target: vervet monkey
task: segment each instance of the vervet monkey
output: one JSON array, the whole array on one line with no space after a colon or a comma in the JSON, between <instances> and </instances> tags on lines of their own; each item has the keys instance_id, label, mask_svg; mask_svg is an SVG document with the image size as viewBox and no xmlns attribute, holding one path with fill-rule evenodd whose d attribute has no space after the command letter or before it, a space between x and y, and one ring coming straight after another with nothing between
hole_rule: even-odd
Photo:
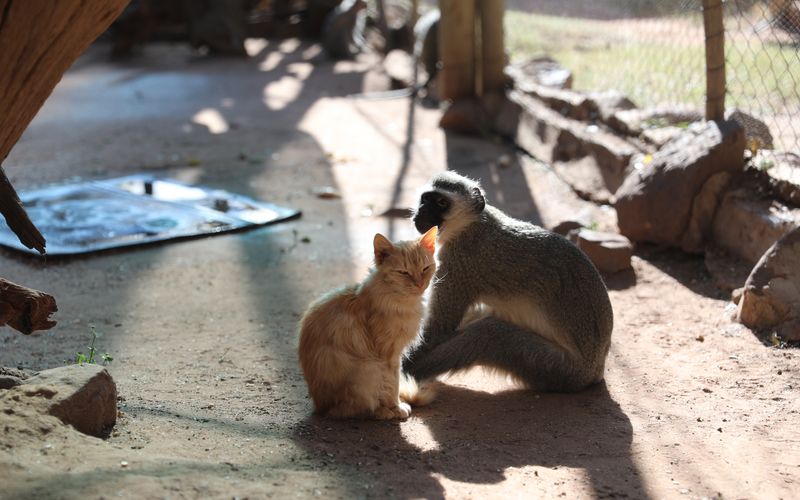
<instances>
[{"instance_id":1,"label":"vervet monkey","mask_svg":"<svg viewBox=\"0 0 800 500\"><path fill-rule=\"evenodd\" d=\"M439 260L420 346L409 354L404 363L404 370L418 379L427 379L443 373L480 365L509 373L530 388L542 391L575 392L602 380L613 327L613 314L606 288L598 272L583 252L563 237L532 224L514 219L487 203L479 183L452 172L446 172L433 177L430 189L423 193L413 219L417 230L423 232L438 225Z\"/></svg>"}]
</instances>

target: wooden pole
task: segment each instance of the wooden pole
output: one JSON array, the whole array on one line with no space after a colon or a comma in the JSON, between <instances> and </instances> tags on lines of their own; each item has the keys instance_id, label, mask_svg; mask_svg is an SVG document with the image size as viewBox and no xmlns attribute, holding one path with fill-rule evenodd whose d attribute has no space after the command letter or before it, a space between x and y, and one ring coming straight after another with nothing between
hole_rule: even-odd
<instances>
[{"instance_id":1,"label":"wooden pole","mask_svg":"<svg viewBox=\"0 0 800 500\"><path fill-rule=\"evenodd\" d=\"M703 14L705 38L706 72L707 89L706 94L706 120L719 120L724 119L726 86L724 43L723 0L703 0Z\"/></svg>"},{"instance_id":2,"label":"wooden pole","mask_svg":"<svg viewBox=\"0 0 800 500\"><path fill-rule=\"evenodd\" d=\"M504 36L503 19L505 8L505 0L479 0L481 29L482 73L482 82L481 87L483 92L492 92L501 90L505 82L504 69L506 62L504 43Z\"/></svg>"},{"instance_id":3,"label":"wooden pole","mask_svg":"<svg viewBox=\"0 0 800 500\"><path fill-rule=\"evenodd\" d=\"M476 12L474 0L439 0L441 16L439 35L440 58L442 65L440 72L441 90L441 97L445 100L454 100L472 97L475 93L475 16Z\"/></svg>"},{"instance_id":4,"label":"wooden pole","mask_svg":"<svg viewBox=\"0 0 800 500\"><path fill-rule=\"evenodd\" d=\"M0 86L0 166L65 72L86 49L111 23L130 0L0 0ZM0 167L0 211L25 246L44 252L44 239L28 218L12 186Z\"/></svg>"}]
</instances>

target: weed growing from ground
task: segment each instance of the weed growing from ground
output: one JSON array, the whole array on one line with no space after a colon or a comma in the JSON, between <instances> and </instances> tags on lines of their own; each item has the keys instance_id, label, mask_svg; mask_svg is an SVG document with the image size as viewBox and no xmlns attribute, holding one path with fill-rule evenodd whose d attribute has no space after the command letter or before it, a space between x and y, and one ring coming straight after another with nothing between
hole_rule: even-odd
<instances>
[{"instance_id":1,"label":"weed growing from ground","mask_svg":"<svg viewBox=\"0 0 800 500\"><path fill-rule=\"evenodd\" d=\"M95 343L98 335L93 325L91 328L92 339L90 344L88 347L88 354L84 354L83 352L77 352L74 360L74 364L96 364L95 357L97 353L97 349L95 347ZM103 365L108 365L113 361L113 357L106 352L99 355Z\"/></svg>"}]
</instances>

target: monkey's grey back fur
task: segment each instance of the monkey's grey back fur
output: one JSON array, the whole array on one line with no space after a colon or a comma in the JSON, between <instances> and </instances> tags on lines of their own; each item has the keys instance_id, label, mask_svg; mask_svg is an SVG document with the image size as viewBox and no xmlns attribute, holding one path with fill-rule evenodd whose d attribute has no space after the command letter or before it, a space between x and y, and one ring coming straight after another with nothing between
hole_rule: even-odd
<instances>
[{"instance_id":1,"label":"monkey's grey back fur","mask_svg":"<svg viewBox=\"0 0 800 500\"><path fill-rule=\"evenodd\" d=\"M613 314L605 285L595 267L577 247L561 236L529 223L516 220L488 204L483 207L483 196L476 183L451 172L434 178L433 186L457 197L476 191L481 203L475 219L441 245L438 257L440 263L435 276L428 319L423 330L423 343L419 350L412 353L404 368L417 378L429 378L442 373L480 365L508 372L534 389L545 391L572 392L602 380L613 327ZM482 313L465 320L476 303L488 305ZM440 229L445 238L450 221L445 217Z\"/></svg>"}]
</instances>

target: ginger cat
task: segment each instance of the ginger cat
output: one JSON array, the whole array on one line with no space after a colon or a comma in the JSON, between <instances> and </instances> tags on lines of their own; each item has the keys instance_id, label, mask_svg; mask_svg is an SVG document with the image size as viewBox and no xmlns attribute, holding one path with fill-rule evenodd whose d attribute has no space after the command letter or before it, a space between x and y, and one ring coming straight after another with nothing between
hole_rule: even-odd
<instances>
[{"instance_id":1,"label":"ginger cat","mask_svg":"<svg viewBox=\"0 0 800 500\"><path fill-rule=\"evenodd\" d=\"M301 320L300 327L299 358L316 412L336 418L369 417L380 419L407 418L411 413L410 403L421 405L430 401L433 394L418 390L414 381L403 376L400 370L401 357L405 349L417 339L423 312L422 296L435 271L434 251L437 227L433 227L417 240L393 243L378 233L374 239L375 266L362 283L335 290L311 304Z\"/></svg>"}]
</instances>

